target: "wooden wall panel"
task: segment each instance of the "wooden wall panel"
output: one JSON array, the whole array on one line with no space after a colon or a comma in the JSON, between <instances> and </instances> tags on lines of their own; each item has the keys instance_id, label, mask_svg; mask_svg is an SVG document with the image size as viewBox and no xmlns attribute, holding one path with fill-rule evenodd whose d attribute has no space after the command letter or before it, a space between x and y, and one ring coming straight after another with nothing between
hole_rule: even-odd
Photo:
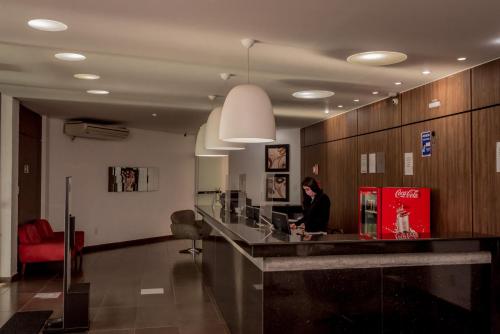
<instances>
[{"instance_id":1,"label":"wooden wall panel","mask_svg":"<svg viewBox=\"0 0 500 334\"><path fill-rule=\"evenodd\" d=\"M358 229L357 218L357 172L358 170L357 137L345 139L327 143L327 168L328 172L327 183L325 186L325 192L329 195L332 204L330 214L330 220L329 227L333 229L342 229L344 233L357 233Z\"/></svg>"},{"instance_id":2,"label":"wooden wall panel","mask_svg":"<svg viewBox=\"0 0 500 334\"><path fill-rule=\"evenodd\" d=\"M500 103L500 59L479 66L472 69L472 108L482 108Z\"/></svg>"},{"instance_id":3,"label":"wooden wall panel","mask_svg":"<svg viewBox=\"0 0 500 334\"><path fill-rule=\"evenodd\" d=\"M304 140L305 146L314 145L320 143L322 143L326 141L326 135L325 122L320 122L305 128Z\"/></svg>"},{"instance_id":4,"label":"wooden wall panel","mask_svg":"<svg viewBox=\"0 0 500 334\"><path fill-rule=\"evenodd\" d=\"M471 109L471 103L470 92L471 90L470 69L456 74L408 91L401 94L402 112L402 123L407 124L462 112ZM442 103L440 107L430 109L428 104L434 100L438 100Z\"/></svg>"},{"instance_id":5,"label":"wooden wall panel","mask_svg":"<svg viewBox=\"0 0 500 334\"><path fill-rule=\"evenodd\" d=\"M326 151L326 143L310 146L304 147L304 173L303 177L310 176L316 178L320 182L322 186L326 185L327 175L327 167L326 160L327 162ZM318 164L319 168L319 175L314 175L312 171L314 164Z\"/></svg>"},{"instance_id":6,"label":"wooden wall panel","mask_svg":"<svg viewBox=\"0 0 500 334\"><path fill-rule=\"evenodd\" d=\"M325 132L326 141L331 141L345 138L357 135L357 110L353 110L348 112L325 120Z\"/></svg>"},{"instance_id":7,"label":"wooden wall panel","mask_svg":"<svg viewBox=\"0 0 500 334\"><path fill-rule=\"evenodd\" d=\"M305 128L301 128L300 131L300 145L301 147L305 146Z\"/></svg>"},{"instance_id":8,"label":"wooden wall panel","mask_svg":"<svg viewBox=\"0 0 500 334\"><path fill-rule=\"evenodd\" d=\"M500 172L496 172L496 143L500 141L500 106L495 107L472 112L472 143L473 165L473 229L475 233L496 234L500 234Z\"/></svg>"},{"instance_id":9,"label":"wooden wall panel","mask_svg":"<svg viewBox=\"0 0 500 334\"><path fill-rule=\"evenodd\" d=\"M379 187L386 186L400 186L402 179L401 138L401 128L394 129L388 130L360 136L359 135L358 140L357 164L356 168L359 178L358 187L367 186L375 186ZM360 154L378 153L380 152L384 152L385 170L383 173L370 173L362 174L360 169L361 161Z\"/></svg>"},{"instance_id":10,"label":"wooden wall panel","mask_svg":"<svg viewBox=\"0 0 500 334\"><path fill-rule=\"evenodd\" d=\"M472 232L472 205L471 145L471 113L466 113L435 120L428 121L403 127L402 133L403 145L402 143L403 152L413 152L414 162L414 176L403 176L403 186L431 187L431 229L435 232L441 233L456 232ZM422 131L435 131L432 140L432 157L421 157L421 135Z\"/></svg>"},{"instance_id":11,"label":"wooden wall panel","mask_svg":"<svg viewBox=\"0 0 500 334\"><path fill-rule=\"evenodd\" d=\"M382 130L399 126L401 125L401 107L400 98L398 104L392 103L392 98L388 98L383 100L358 109L358 133L362 134Z\"/></svg>"}]
</instances>

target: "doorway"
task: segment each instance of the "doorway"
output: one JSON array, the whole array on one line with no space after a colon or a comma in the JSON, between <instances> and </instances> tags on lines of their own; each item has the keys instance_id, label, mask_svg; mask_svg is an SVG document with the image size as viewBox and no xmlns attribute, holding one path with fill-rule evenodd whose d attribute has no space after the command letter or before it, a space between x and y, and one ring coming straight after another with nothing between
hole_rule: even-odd
<instances>
[{"instance_id":1,"label":"doorway","mask_svg":"<svg viewBox=\"0 0 500 334\"><path fill-rule=\"evenodd\" d=\"M195 189L196 191L195 204L200 205L212 205L218 196L221 190L225 189L227 174L228 176L228 157L196 157L196 172Z\"/></svg>"},{"instance_id":2,"label":"doorway","mask_svg":"<svg viewBox=\"0 0 500 334\"><path fill-rule=\"evenodd\" d=\"M19 188L18 197L18 224L20 225L39 218L41 214L41 150L42 128L42 120L41 116L21 105L19 113L19 153L18 176L18 184Z\"/></svg>"}]
</instances>

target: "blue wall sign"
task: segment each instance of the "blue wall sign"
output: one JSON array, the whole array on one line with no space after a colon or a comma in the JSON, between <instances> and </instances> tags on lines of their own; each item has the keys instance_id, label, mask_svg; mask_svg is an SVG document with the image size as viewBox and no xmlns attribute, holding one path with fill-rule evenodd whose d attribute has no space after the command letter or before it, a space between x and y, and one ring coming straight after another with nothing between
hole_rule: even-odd
<instances>
[{"instance_id":1,"label":"blue wall sign","mask_svg":"<svg viewBox=\"0 0 500 334\"><path fill-rule=\"evenodd\" d=\"M421 153L422 157L430 157L431 155L432 150L431 147L431 131L426 131L421 133Z\"/></svg>"}]
</instances>

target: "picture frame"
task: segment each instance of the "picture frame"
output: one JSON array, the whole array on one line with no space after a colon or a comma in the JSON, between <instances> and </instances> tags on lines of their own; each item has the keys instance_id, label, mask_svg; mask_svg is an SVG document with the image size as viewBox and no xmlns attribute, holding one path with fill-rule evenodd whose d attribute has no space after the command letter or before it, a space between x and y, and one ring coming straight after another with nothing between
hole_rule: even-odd
<instances>
[{"instance_id":1,"label":"picture frame","mask_svg":"<svg viewBox=\"0 0 500 334\"><path fill-rule=\"evenodd\" d=\"M265 192L266 196L266 201L273 202L289 202L289 174L267 174L266 177Z\"/></svg>"},{"instance_id":2,"label":"picture frame","mask_svg":"<svg viewBox=\"0 0 500 334\"><path fill-rule=\"evenodd\" d=\"M265 172L289 172L290 166L290 144L278 144L276 145L265 145Z\"/></svg>"},{"instance_id":3,"label":"picture frame","mask_svg":"<svg viewBox=\"0 0 500 334\"><path fill-rule=\"evenodd\" d=\"M108 168L108 192L150 192L159 190L159 167L131 167L113 166Z\"/></svg>"}]
</instances>

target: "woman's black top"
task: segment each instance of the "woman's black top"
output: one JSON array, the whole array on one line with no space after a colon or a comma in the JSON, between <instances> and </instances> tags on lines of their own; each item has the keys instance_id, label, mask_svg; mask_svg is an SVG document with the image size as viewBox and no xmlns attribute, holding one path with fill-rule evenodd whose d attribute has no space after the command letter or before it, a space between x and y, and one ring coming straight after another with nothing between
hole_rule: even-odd
<instances>
[{"instance_id":1,"label":"woman's black top","mask_svg":"<svg viewBox=\"0 0 500 334\"><path fill-rule=\"evenodd\" d=\"M304 217L297 222L297 226L303 223L305 224L305 231L310 232L315 232L322 231L326 232L329 220L330 212L330 199L325 193L321 192L316 194L314 200L308 196L304 196L303 206L304 212Z\"/></svg>"}]
</instances>

